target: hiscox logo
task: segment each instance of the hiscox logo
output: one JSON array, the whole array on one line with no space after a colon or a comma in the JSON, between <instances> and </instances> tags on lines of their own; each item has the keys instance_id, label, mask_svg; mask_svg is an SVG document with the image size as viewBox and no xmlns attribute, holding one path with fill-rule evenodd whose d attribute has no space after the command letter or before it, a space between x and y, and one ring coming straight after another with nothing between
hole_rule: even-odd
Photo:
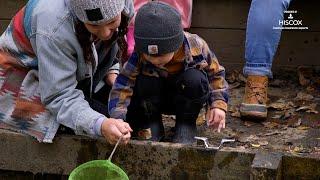
<instances>
[{"instance_id":1,"label":"hiscox logo","mask_svg":"<svg viewBox=\"0 0 320 180\"><path fill-rule=\"evenodd\" d=\"M297 13L297 11L295 10L291 10L289 11L284 11L284 15L285 19L287 16L287 19L281 20L279 20L278 27L273 27L273 29L301 29L306 30L309 28L307 27L303 27L303 21L298 19L295 19L294 17Z\"/></svg>"}]
</instances>

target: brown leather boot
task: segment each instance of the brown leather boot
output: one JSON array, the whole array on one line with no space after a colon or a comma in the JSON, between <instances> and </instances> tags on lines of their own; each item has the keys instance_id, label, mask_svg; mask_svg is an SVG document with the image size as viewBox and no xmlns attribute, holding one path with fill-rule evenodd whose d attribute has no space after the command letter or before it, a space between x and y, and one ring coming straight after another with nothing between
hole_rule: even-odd
<instances>
[{"instance_id":1,"label":"brown leather boot","mask_svg":"<svg viewBox=\"0 0 320 180\"><path fill-rule=\"evenodd\" d=\"M268 78L267 76L263 76L249 75L247 79L244 98L240 106L240 111L241 117L250 118L248 119L257 120L262 120L267 118L267 105L266 107L267 98Z\"/></svg>"}]
</instances>

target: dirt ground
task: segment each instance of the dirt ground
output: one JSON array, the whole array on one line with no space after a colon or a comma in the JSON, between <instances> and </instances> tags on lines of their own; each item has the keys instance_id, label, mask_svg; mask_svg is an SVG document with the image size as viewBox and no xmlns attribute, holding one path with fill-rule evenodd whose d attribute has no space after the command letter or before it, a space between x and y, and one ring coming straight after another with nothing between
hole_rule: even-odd
<instances>
[{"instance_id":1,"label":"dirt ground","mask_svg":"<svg viewBox=\"0 0 320 180\"><path fill-rule=\"evenodd\" d=\"M214 145L219 144L222 138L232 138L236 139L236 143L226 144L225 146L251 151L260 149L273 151L277 151L320 158L320 73L319 69L311 68L301 68L297 69L292 69L282 70L274 74L274 78L269 82L268 101L268 117L266 121L258 122L248 121L244 119L240 119L239 108L244 92L245 79L239 71L233 71L226 76L230 86L230 98L229 109L227 115L226 129L219 133L211 129L207 128L204 118L198 118L198 135L209 138L210 143ZM170 141L170 137L172 134L172 127L174 127L174 116L164 116L164 122L166 129L166 141Z\"/></svg>"},{"instance_id":2,"label":"dirt ground","mask_svg":"<svg viewBox=\"0 0 320 180\"><path fill-rule=\"evenodd\" d=\"M320 68L301 68L295 69L289 68L274 72L274 78L269 81L268 98L268 119L262 122L255 122L240 118L239 109L239 105L244 94L245 79L239 71L232 71L227 73L227 78L230 88L230 100L227 115L226 128L219 133L214 130L207 127L205 122L205 118L200 115L197 121L198 136L207 137L212 145L218 145L222 138L236 139L235 143L224 144L224 148L232 147L244 151L254 151L259 150L274 151L288 153L295 155L320 158ZM163 115L163 120L165 127L166 134L164 141L171 141L173 134L173 128L175 124L174 116L168 115ZM72 131L64 128L60 128L59 133L73 133ZM199 143L195 143L194 146L200 146Z\"/></svg>"}]
</instances>

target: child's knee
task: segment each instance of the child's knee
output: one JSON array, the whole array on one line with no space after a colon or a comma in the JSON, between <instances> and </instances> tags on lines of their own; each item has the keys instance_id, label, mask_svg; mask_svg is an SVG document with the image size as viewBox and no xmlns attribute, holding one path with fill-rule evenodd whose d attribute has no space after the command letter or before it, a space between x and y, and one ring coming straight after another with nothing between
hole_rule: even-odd
<instances>
[{"instance_id":1,"label":"child's knee","mask_svg":"<svg viewBox=\"0 0 320 180\"><path fill-rule=\"evenodd\" d=\"M197 69L192 68L187 70L183 73L182 73L178 79L176 84L177 86L177 90L179 94L189 99L197 99L202 97L209 93L209 85L207 77L205 73Z\"/></svg>"},{"instance_id":2,"label":"child's knee","mask_svg":"<svg viewBox=\"0 0 320 180\"><path fill-rule=\"evenodd\" d=\"M139 75L137 78L135 87L135 91L138 95L140 97L149 97L160 96L163 85L163 82L158 77L154 77L145 75Z\"/></svg>"}]
</instances>

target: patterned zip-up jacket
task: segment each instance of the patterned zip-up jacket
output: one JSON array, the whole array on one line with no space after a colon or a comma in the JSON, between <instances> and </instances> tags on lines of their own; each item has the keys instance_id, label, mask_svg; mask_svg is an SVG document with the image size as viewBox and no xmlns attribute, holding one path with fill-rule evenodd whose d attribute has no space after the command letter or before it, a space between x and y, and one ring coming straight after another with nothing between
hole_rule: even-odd
<instances>
[{"instance_id":1,"label":"patterned zip-up jacket","mask_svg":"<svg viewBox=\"0 0 320 180\"><path fill-rule=\"evenodd\" d=\"M219 108L227 112L228 92L228 85L225 79L225 69L219 63L215 55L209 48L207 44L203 39L196 35L185 32L185 38L182 46L175 54L173 58L169 63L165 65L165 71L153 66L147 61L142 58L138 53L134 52L129 61L125 64L118 77L111 91L108 105L110 116L113 118L126 119L127 107L129 106L131 98L133 94L133 88L135 85L136 77L141 73L152 76L164 76L177 73L184 69L193 68L197 68L203 70L207 73L211 91L208 101L211 108Z\"/></svg>"}]
</instances>

